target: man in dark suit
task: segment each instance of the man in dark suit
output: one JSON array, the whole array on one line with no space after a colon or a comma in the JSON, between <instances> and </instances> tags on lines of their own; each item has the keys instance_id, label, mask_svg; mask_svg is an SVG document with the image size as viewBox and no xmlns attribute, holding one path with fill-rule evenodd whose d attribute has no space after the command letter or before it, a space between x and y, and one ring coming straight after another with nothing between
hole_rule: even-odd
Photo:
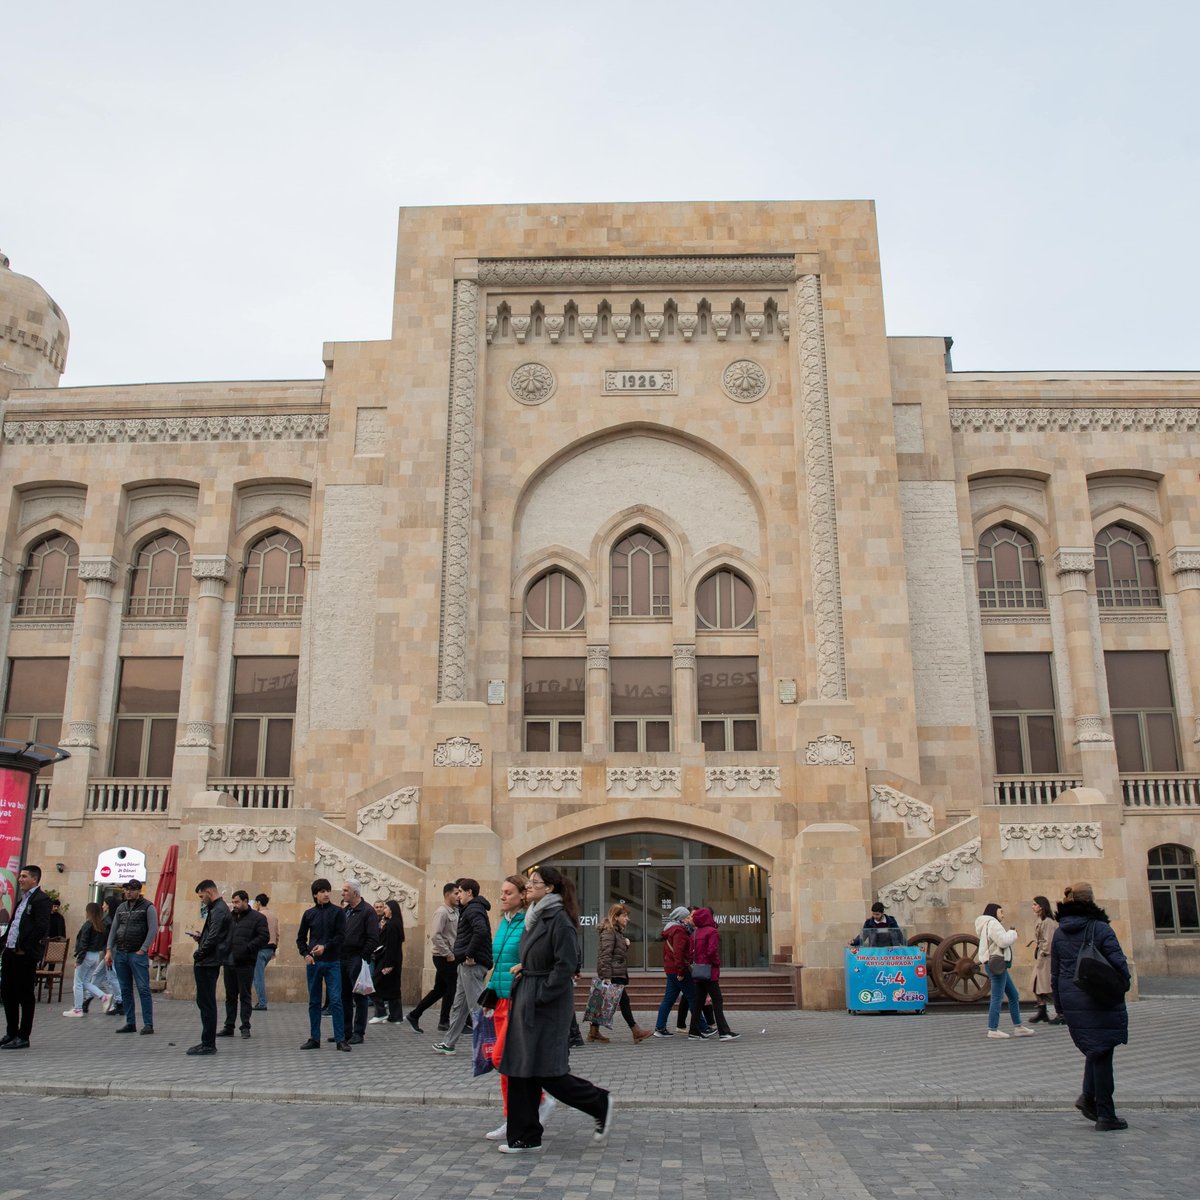
<instances>
[{"instance_id":1,"label":"man in dark suit","mask_svg":"<svg viewBox=\"0 0 1200 1200\"><path fill-rule=\"evenodd\" d=\"M6 1020L6 1035L0 1042L0 1049L9 1050L29 1048L35 1010L36 969L43 956L50 923L51 900L40 887L42 873L40 867L28 863L19 873L18 886L21 894L4 939L0 976L0 989Z\"/></svg>"}]
</instances>

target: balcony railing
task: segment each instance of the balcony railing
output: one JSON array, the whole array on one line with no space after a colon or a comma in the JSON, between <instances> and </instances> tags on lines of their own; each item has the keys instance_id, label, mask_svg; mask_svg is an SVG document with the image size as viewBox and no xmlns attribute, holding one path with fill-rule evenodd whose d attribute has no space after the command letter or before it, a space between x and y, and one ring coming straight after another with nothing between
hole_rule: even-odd
<instances>
[{"instance_id":1,"label":"balcony railing","mask_svg":"<svg viewBox=\"0 0 1200 1200\"><path fill-rule=\"evenodd\" d=\"M43 813L48 811L51 784L50 781L38 781L35 785L33 805L33 812L38 813Z\"/></svg>"},{"instance_id":2,"label":"balcony railing","mask_svg":"<svg viewBox=\"0 0 1200 1200\"><path fill-rule=\"evenodd\" d=\"M285 809L291 807L294 783L292 779L255 779L239 778L210 780L209 788L227 793L233 797L241 807L260 809Z\"/></svg>"},{"instance_id":3,"label":"balcony railing","mask_svg":"<svg viewBox=\"0 0 1200 1200\"><path fill-rule=\"evenodd\" d=\"M87 806L88 812L103 814L164 814L168 808L170 789L170 779L97 779L88 784Z\"/></svg>"},{"instance_id":4,"label":"balcony railing","mask_svg":"<svg viewBox=\"0 0 1200 1200\"><path fill-rule=\"evenodd\" d=\"M1167 775L1121 775L1121 782L1124 807L1131 809L1200 809L1200 778L1175 774Z\"/></svg>"},{"instance_id":5,"label":"balcony railing","mask_svg":"<svg viewBox=\"0 0 1200 1200\"><path fill-rule=\"evenodd\" d=\"M999 805L1051 804L1061 792L1081 786L1081 779L1066 776L1056 775L1052 776L1017 776L995 777L993 784L993 803Z\"/></svg>"}]
</instances>

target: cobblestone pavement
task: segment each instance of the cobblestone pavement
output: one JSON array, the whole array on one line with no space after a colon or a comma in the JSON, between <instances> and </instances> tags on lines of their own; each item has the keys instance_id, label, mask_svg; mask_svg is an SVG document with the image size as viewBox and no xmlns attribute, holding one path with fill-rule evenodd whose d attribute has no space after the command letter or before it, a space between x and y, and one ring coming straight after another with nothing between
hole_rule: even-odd
<instances>
[{"instance_id":1,"label":"cobblestone pavement","mask_svg":"<svg viewBox=\"0 0 1200 1200\"><path fill-rule=\"evenodd\" d=\"M548 1125L542 1155L507 1159L481 1137L493 1115L471 1107L398 1107L368 1112L336 1102L337 1083L330 1079L326 1105L28 1097L7 1104L0 1120L0 1200L95 1194L97 1188L144 1198L247 1197L264 1200L349 1196L356 1200L531 1200L747 1200L910 1200L924 1195L966 1200L1011 1200L1011 1196L1085 1196L1092 1200L1194 1200L1194 1113L1157 1111L1131 1114L1131 1129L1120 1134L1097 1134L1075 1113L988 1112L844 1113L645 1111L619 1116L606 1149L591 1144L591 1123L575 1112L556 1113Z\"/></svg>"}]
</instances>

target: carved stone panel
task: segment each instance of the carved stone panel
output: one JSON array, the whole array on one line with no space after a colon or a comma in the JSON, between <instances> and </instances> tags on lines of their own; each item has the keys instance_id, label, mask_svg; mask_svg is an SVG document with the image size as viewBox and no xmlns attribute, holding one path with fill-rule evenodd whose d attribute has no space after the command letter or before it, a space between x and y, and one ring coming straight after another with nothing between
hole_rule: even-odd
<instances>
[{"instance_id":1,"label":"carved stone panel","mask_svg":"<svg viewBox=\"0 0 1200 1200\"><path fill-rule=\"evenodd\" d=\"M853 744L835 734L825 734L808 743L805 752L805 762L809 765L827 766L834 765L855 765L855 753Z\"/></svg>"},{"instance_id":2,"label":"carved stone panel","mask_svg":"<svg viewBox=\"0 0 1200 1200\"><path fill-rule=\"evenodd\" d=\"M316 839L313 865L318 874L327 875L336 885L339 880L355 877L362 885L364 898L372 903L377 900L396 899L403 908L406 920L416 918L418 909L418 896L416 891L395 878L371 867L322 840Z\"/></svg>"},{"instance_id":3,"label":"carved stone panel","mask_svg":"<svg viewBox=\"0 0 1200 1200\"><path fill-rule=\"evenodd\" d=\"M608 768L606 772L606 789L609 795L629 797L678 797L681 793L681 772L680 768L654 767L630 767L626 768Z\"/></svg>"},{"instance_id":4,"label":"carved stone panel","mask_svg":"<svg viewBox=\"0 0 1200 1200\"><path fill-rule=\"evenodd\" d=\"M889 907L910 903L922 906L944 906L948 903L950 889L976 889L982 887L981 841L976 838L934 859L922 867L898 879L879 891L879 900Z\"/></svg>"},{"instance_id":5,"label":"carved stone panel","mask_svg":"<svg viewBox=\"0 0 1200 1200\"><path fill-rule=\"evenodd\" d=\"M513 799L534 796L548 796L556 798L578 798L582 792L582 772L580 768L564 767L544 767L538 768L521 767L507 769L507 791Z\"/></svg>"},{"instance_id":6,"label":"carved stone panel","mask_svg":"<svg viewBox=\"0 0 1200 1200\"><path fill-rule=\"evenodd\" d=\"M362 808L357 812L356 827L359 835L369 840L386 841L388 825L412 825L417 823L420 803L420 788L415 785L398 789Z\"/></svg>"},{"instance_id":7,"label":"carved stone panel","mask_svg":"<svg viewBox=\"0 0 1200 1200\"><path fill-rule=\"evenodd\" d=\"M1001 858L1008 859L1053 858L1099 858L1103 856L1102 832L1100 824L1095 822L1073 823L1037 823L1001 825L999 829L1001 845Z\"/></svg>"},{"instance_id":8,"label":"carved stone panel","mask_svg":"<svg viewBox=\"0 0 1200 1200\"><path fill-rule=\"evenodd\" d=\"M892 821L903 822L907 837L931 837L934 831L934 812L932 806L887 785L872 785L870 789L872 820L877 822Z\"/></svg>"},{"instance_id":9,"label":"carved stone panel","mask_svg":"<svg viewBox=\"0 0 1200 1200\"><path fill-rule=\"evenodd\" d=\"M206 860L224 860L228 861L253 859L257 861L294 862L296 857L296 829L292 827L263 827L243 825L200 826L197 836L197 857Z\"/></svg>"},{"instance_id":10,"label":"carved stone panel","mask_svg":"<svg viewBox=\"0 0 1200 1200\"><path fill-rule=\"evenodd\" d=\"M781 793L781 777L779 768L772 766L731 766L727 767L709 767L705 769L705 789L708 794L723 797L778 797Z\"/></svg>"},{"instance_id":11,"label":"carved stone panel","mask_svg":"<svg viewBox=\"0 0 1200 1200\"><path fill-rule=\"evenodd\" d=\"M434 767L481 767L484 760L482 746L465 737L452 737L436 745L434 755Z\"/></svg>"}]
</instances>

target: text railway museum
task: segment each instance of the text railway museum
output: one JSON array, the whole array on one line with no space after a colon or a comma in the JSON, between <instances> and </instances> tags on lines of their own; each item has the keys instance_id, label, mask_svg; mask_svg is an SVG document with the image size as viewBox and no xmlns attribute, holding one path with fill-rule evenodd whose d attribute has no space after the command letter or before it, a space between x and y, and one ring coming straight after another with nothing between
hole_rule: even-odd
<instances>
[{"instance_id":1,"label":"text railway museum","mask_svg":"<svg viewBox=\"0 0 1200 1200\"><path fill-rule=\"evenodd\" d=\"M1200 489L1195 472L1200 376L1161 372L954 372L944 337L887 338L873 205L867 202L502 206L402 210L390 338L325 344L321 379L58 388L69 339L64 314L33 280L0 268L0 392L3 396L5 735L59 743L73 756L39 782L32 859L64 867L53 881L80 912L98 853L121 844L146 853L152 889L167 847L178 843L184 922L192 877L265 892L293 929L314 874L360 877L369 900L394 895L405 907L414 977L428 956L414 952L445 881L469 873L492 895L513 868L561 860L581 884L587 941L611 901L632 905L638 968L660 970L659 925L673 904L710 904L731 966L798 978L805 1007L842 1006L841 948L878 895L910 932L967 930L985 901L1016 907L1087 877L1143 973L1195 973L1200 966L1195 856L1200 809ZM284 955L277 985L298 997L302 972Z\"/></svg>"}]
</instances>

